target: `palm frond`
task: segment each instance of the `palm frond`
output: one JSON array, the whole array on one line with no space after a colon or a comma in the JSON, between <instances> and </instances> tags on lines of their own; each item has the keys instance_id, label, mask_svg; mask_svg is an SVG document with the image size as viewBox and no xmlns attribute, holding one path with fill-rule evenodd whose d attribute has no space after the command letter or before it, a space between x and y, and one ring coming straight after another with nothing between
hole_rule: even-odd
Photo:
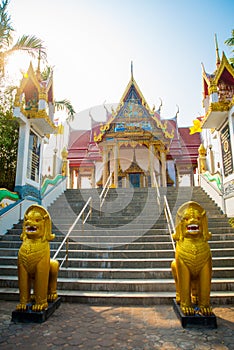
<instances>
[{"instance_id":1,"label":"palm frond","mask_svg":"<svg viewBox=\"0 0 234 350\"><path fill-rule=\"evenodd\" d=\"M4 94L10 95L16 91L18 87L15 85L9 85L11 86L7 86L4 92L6 93Z\"/></svg>"},{"instance_id":2,"label":"palm frond","mask_svg":"<svg viewBox=\"0 0 234 350\"><path fill-rule=\"evenodd\" d=\"M54 101L55 108L57 111L66 110L68 114L68 120L73 120L74 118L74 114L76 113L74 109L74 108L69 100L65 99L64 100L58 101Z\"/></svg>"},{"instance_id":3,"label":"palm frond","mask_svg":"<svg viewBox=\"0 0 234 350\"><path fill-rule=\"evenodd\" d=\"M42 72L41 73L42 80L44 80L44 81L48 79L51 75L53 71L53 68L50 66L46 66Z\"/></svg>"},{"instance_id":4,"label":"palm frond","mask_svg":"<svg viewBox=\"0 0 234 350\"><path fill-rule=\"evenodd\" d=\"M32 57L36 57L37 53L40 51L41 58L44 59L46 58L46 54L45 49L43 45L43 41L35 36L33 34L32 36L28 35L24 35L17 40L17 41L7 52L8 55L16 51L28 51L26 52L32 55Z\"/></svg>"},{"instance_id":5,"label":"palm frond","mask_svg":"<svg viewBox=\"0 0 234 350\"><path fill-rule=\"evenodd\" d=\"M4 48L9 46L12 42L12 37L11 32L15 31L11 25L11 18L6 9L7 9L7 7L9 2L8 0L4 0L0 5L0 49L4 49Z\"/></svg>"},{"instance_id":6,"label":"palm frond","mask_svg":"<svg viewBox=\"0 0 234 350\"><path fill-rule=\"evenodd\" d=\"M230 46L234 46L234 30L232 30L232 37L228 38L225 42L226 45Z\"/></svg>"}]
</instances>

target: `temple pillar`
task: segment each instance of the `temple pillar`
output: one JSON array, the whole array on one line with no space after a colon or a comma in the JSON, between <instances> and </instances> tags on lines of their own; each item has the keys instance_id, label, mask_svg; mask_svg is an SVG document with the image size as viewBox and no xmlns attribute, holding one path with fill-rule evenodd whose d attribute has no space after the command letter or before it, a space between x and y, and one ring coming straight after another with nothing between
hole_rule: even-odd
<instances>
[{"instance_id":1,"label":"temple pillar","mask_svg":"<svg viewBox=\"0 0 234 350\"><path fill-rule=\"evenodd\" d=\"M151 144L150 143L149 150L149 169L151 181L151 187L154 187L154 146Z\"/></svg>"},{"instance_id":2,"label":"temple pillar","mask_svg":"<svg viewBox=\"0 0 234 350\"><path fill-rule=\"evenodd\" d=\"M75 185L76 171L74 168L72 171L72 187L73 189L76 188Z\"/></svg>"},{"instance_id":3,"label":"temple pillar","mask_svg":"<svg viewBox=\"0 0 234 350\"><path fill-rule=\"evenodd\" d=\"M53 162L53 173L52 171L53 175L53 178L55 178L57 174L57 155L58 149L56 148L54 149Z\"/></svg>"},{"instance_id":4,"label":"temple pillar","mask_svg":"<svg viewBox=\"0 0 234 350\"><path fill-rule=\"evenodd\" d=\"M19 130L18 154L17 157L17 168L16 175L15 186L21 187L25 185L26 181L27 167L28 156L29 148L29 141L30 127L29 123L25 123L25 124L21 123Z\"/></svg>"},{"instance_id":5,"label":"temple pillar","mask_svg":"<svg viewBox=\"0 0 234 350\"><path fill-rule=\"evenodd\" d=\"M210 145L209 148L209 155L210 169L210 173L213 174L214 174L215 168L214 157L214 153L212 149L212 145Z\"/></svg>"},{"instance_id":6,"label":"temple pillar","mask_svg":"<svg viewBox=\"0 0 234 350\"><path fill-rule=\"evenodd\" d=\"M92 170L91 180L91 184L92 188L95 188L96 187L95 178L95 166Z\"/></svg>"},{"instance_id":7,"label":"temple pillar","mask_svg":"<svg viewBox=\"0 0 234 350\"><path fill-rule=\"evenodd\" d=\"M166 156L165 151L161 151L160 153L161 159L161 165L162 181L162 185L163 187L167 187L167 182L166 167Z\"/></svg>"},{"instance_id":8,"label":"temple pillar","mask_svg":"<svg viewBox=\"0 0 234 350\"><path fill-rule=\"evenodd\" d=\"M106 147L104 147L103 150L103 187L104 187L107 181L108 177L108 152Z\"/></svg>"},{"instance_id":9,"label":"temple pillar","mask_svg":"<svg viewBox=\"0 0 234 350\"><path fill-rule=\"evenodd\" d=\"M197 160L198 166L198 170L199 174L203 173L207 170L206 167L206 149L203 144L201 144L198 150L198 152L199 156Z\"/></svg>"},{"instance_id":10,"label":"temple pillar","mask_svg":"<svg viewBox=\"0 0 234 350\"><path fill-rule=\"evenodd\" d=\"M118 145L117 142L114 146L114 187L117 188L118 186L118 162L119 164L118 157Z\"/></svg>"}]
</instances>

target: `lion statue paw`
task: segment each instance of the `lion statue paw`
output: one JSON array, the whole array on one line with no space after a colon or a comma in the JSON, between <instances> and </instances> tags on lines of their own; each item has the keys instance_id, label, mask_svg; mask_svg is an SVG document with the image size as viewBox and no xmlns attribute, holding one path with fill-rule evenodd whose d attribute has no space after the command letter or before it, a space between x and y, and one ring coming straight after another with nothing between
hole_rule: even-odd
<instances>
[{"instance_id":1,"label":"lion statue paw","mask_svg":"<svg viewBox=\"0 0 234 350\"><path fill-rule=\"evenodd\" d=\"M206 306L208 307L202 306L200 306L200 311L202 315L207 316L211 316L213 315L213 311L211 306Z\"/></svg>"},{"instance_id":2,"label":"lion statue paw","mask_svg":"<svg viewBox=\"0 0 234 350\"><path fill-rule=\"evenodd\" d=\"M26 311L28 309L28 305L25 303L20 303L16 306L16 310L21 311Z\"/></svg>"},{"instance_id":3,"label":"lion statue paw","mask_svg":"<svg viewBox=\"0 0 234 350\"><path fill-rule=\"evenodd\" d=\"M32 311L37 312L43 311L43 310L47 309L48 305L48 302L43 302L45 303L36 304L38 303L33 304L32 307Z\"/></svg>"},{"instance_id":4,"label":"lion statue paw","mask_svg":"<svg viewBox=\"0 0 234 350\"><path fill-rule=\"evenodd\" d=\"M193 307L191 306L186 306L180 305L181 311L182 311L184 315L189 316L191 316L195 314L195 311Z\"/></svg>"}]
</instances>

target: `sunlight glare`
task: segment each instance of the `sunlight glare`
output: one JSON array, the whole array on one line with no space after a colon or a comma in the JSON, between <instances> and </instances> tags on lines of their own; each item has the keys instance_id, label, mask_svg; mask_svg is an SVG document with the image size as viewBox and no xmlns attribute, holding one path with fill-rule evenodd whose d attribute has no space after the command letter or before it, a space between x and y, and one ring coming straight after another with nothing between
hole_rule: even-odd
<instances>
[{"instance_id":1,"label":"sunlight glare","mask_svg":"<svg viewBox=\"0 0 234 350\"><path fill-rule=\"evenodd\" d=\"M6 74L13 84L18 84L22 77L24 73L25 75L27 71L30 63L30 57L29 57L24 53L17 52L12 55L12 56L8 58L8 60L6 64Z\"/></svg>"}]
</instances>

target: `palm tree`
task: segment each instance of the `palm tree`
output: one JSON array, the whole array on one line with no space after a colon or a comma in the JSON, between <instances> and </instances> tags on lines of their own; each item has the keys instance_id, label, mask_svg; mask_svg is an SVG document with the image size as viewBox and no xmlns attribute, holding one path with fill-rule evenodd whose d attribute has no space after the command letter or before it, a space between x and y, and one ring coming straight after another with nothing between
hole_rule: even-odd
<instances>
[{"instance_id":1,"label":"palm tree","mask_svg":"<svg viewBox=\"0 0 234 350\"><path fill-rule=\"evenodd\" d=\"M72 121L74 118L75 111L74 108L71 103L68 99L64 99L59 101L54 100L54 104L55 110L60 111L65 109L67 113L68 117L67 116L67 121ZM46 66L42 72L41 71L41 76L43 80L47 80L52 73L53 72L53 68L50 66Z\"/></svg>"},{"instance_id":2,"label":"palm tree","mask_svg":"<svg viewBox=\"0 0 234 350\"><path fill-rule=\"evenodd\" d=\"M62 99L64 100L56 101L55 99L54 103L55 109L58 111L63 110L65 109L67 113L68 117L67 116L67 121L72 121L74 118L74 114L76 113L70 101L66 99Z\"/></svg>"},{"instance_id":3,"label":"palm tree","mask_svg":"<svg viewBox=\"0 0 234 350\"><path fill-rule=\"evenodd\" d=\"M24 35L18 39L14 44L13 39L13 35L14 29L11 24L11 18L7 11L7 7L9 3L9 0L2 0L0 3L0 76L3 77L5 72L5 66L7 62L7 58L15 52L18 51L25 51L33 57L40 51L42 58L46 58L46 55L42 40L33 35Z\"/></svg>"},{"instance_id":4,"label":"palm tree","mask_svg":"<svg viewBox=\"0 0 234 350\"><path fill-rule=\"evenodd\" d=\"M225 44L231 47L234 47L234 30L232 30L232 37L231 37L225 41ZM231 62L233 66L234 62L234 57L232 58L230 58L230 62ZM234 48L231 52L234 54Z\"/></svg>"}]
</instances>

